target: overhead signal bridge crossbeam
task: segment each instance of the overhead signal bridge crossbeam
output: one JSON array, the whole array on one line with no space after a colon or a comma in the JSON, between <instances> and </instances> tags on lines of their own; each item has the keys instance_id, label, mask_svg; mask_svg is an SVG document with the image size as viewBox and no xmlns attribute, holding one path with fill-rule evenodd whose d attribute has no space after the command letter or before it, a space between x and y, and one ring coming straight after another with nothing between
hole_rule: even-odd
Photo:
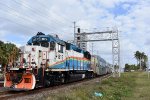
<instances>
[{"instance_id":1,"label":"overhead signal bridge crossbeam","mask_svg":"<svg viewBox=\"0 0 150 100\"><path fill-rule=\"evenodd\" d=\"M113 65L112 69L113 73L113 77L120 77L120 69L121 71L120 66L120 45L119 41L118 30L112 30L108 31L97 32L93 32L85 33L87 32L79 33L75 33L75 41L76 45L82 48L79 44L82 43L91 42L106 41L111 41L112 43L112 61ZM78 37L88 37L86 36L90 36L90 38L85 38L81 39Z\"/></svg>"}]
</instances>

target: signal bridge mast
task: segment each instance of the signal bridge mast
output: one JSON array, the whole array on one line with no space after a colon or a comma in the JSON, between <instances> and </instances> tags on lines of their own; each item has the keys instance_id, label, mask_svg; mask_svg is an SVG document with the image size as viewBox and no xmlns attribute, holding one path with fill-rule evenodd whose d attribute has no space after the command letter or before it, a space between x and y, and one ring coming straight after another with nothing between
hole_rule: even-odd
<instances>
[{"instance_id":1,"label":"signal bridge mast","mask_svg":"<svg viewBox=\"0 0 150 100\"><path fill-rule=\"evenodd\" d=\"M74 40L75 44L82 49L86 50L87 48L87 42L95 42L104 41L108 41L112 42L112 62L113 66L112 67L113 77L120 77L120 69L121 71L120 64L120 45L119 41L118 30L116 29L109 30L105 31L95 32L87 32L89 33L83 32L81 34L80 29L81 28L78 28L78 32L76 33L75 33L74 37L75 35Z\"/></svg>"}]
</instances>

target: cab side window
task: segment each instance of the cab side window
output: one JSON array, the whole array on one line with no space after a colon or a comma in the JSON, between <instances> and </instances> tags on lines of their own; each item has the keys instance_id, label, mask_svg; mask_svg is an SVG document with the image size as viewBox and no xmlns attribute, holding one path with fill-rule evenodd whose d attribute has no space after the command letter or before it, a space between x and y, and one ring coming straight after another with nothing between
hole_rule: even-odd
<instances>
[{"instance_id":1,"label":"cab side window","mask_svg":"<svg viewBox=\"0 0 150 100\"><path fill-rule=\"evenodd\" d=\"M58 52L63 53L63 45L58 45Z\"/></svg>"},{"instance_id":2,"label":"cab side window","mask_svg":"<svg viewBox=\"0 0 150 100\"><path fill-rule=\"evenodd\" d=\"M50 43L50 50L55 50L55 42L53 41L51 42Z\"/></svg>"}]
</instances>

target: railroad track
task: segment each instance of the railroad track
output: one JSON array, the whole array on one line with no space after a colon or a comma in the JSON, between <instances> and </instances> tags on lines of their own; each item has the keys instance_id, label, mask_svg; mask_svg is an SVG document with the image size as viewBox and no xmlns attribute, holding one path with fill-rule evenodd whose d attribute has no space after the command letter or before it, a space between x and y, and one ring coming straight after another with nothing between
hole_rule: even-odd
<instances>
[{"instance_id":1,"label":"railroad track","mask_svg":"<svg viewBox=\"0 0 150 100\"><path fill-rule=\"evenodd\" d=\"M82 83L86 83L86 82L98 79L103 80L108 78L112 75L110 74L102 76L101 76L91 79L86 79L82 80L69 83L61 85L54 86L46 88L40 88L29 91L11 91L3 89L4 90L0 92L0 100L4 100L9 99L18 98L22 99L23 96L26 96L26 99L31 99L30 96L33 97L34 94L35 97L39 96L39 92L40 93L43 95L45 95L51 92L55 92L53 91L58 90L68 87L72 87L76 85L81 85Z\"/></svg>"},{"instance_id":2,"label":"railroad track","mask_svg":"<svg viewBox=\"0 0 150 100\"><path fill-rule=\"evenodd\" d=\"M2 91L4 92L0 92L0 97L1 99L7 97L14 95L15 93L8 91Z\"/></svg>"}]
</instances>

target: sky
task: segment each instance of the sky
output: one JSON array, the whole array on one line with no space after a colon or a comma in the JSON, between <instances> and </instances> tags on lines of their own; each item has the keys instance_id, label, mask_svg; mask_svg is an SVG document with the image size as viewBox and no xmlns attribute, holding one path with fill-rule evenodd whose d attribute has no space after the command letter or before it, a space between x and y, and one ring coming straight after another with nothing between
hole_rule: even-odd
<instances>
[{"instance_id":1,"label":"sky","mask_svg":"<svg viewBox=\"0 0 150 100\"><path fill-rule=\"evenodd\" d=\"M0 0L0 40L7 42L15 43L18 47L25 45L30 38L38 32L42 32L46 34L58 34L60 38L66 41L69 40L73 40L73 22L76 21L76 26L81 28L82 32L97 31L101 31L112 28L117 27L119 31L120 46L121 54L121 62L122 68L125 63L136 64L136 61L134 57L134 53L138 50L146 53L149 57L150 53L150 30L149 26L150 20L150 0ZM112 53L111 55L112 50L110 42L96 42L93 47L94 53L99 55L111 63L112 61ZM89 43L89 47L91 47L91 43ZM91 48L87 49L91 52Z\"/></svg>"}]
</instances>

